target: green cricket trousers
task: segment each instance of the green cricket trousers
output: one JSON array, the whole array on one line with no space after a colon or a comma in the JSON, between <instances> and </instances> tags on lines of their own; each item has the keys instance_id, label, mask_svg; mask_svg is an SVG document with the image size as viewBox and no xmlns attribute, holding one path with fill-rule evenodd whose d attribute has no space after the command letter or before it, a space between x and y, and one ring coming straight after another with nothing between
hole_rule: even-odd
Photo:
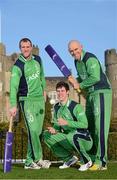
<instances>
[{"instance_id":1,"label":"green cricket trousers","mask_svg":"<svg viewBox=\"0 0 117 180\"><path fill-rule=\"evenodd\" d=\"M51 134L47 131L44 132L44 140L47 145L56 156L60 159L64 161L68 161L73 155L74 152L78 152L79 155L79 152L81 156L85 164L86 163L91 160L87 152L88 151L91 149L92 145L92 140L87 129L82 129L80 130L76 130L67 134L59 132L56 134Z\"/></svg>"},{"instance_id":2,"label":"green cricket trousers","mask_svg":"<svg viewBox=\"0 0 117 180\"><path fill-rule=\"evenodd\" d=\"M91 151L94 163L103 166L105 166L107 161L107 144L109 131L110 123L111 112L112 104L112 90L110 90L104 89L106 90L98 90L88 95L87 99L86 100L86 114L88 121L89 127L89 131L92 137L94 144L93 142L93 147Z\"/></svg>"},{"instance_id":3,"label":"green cricket trousers","mask_svg":"<svg viewBox=\"0 0 117 180\"><path fill-rule=\"evenodd\" d=\"M42 159L42 149L40 140L40 136L42 132L43 123L44 119L45 109L45 105L44 98L40 98L40 99L37 98L36 100L34 99L22 101L21 100L20 105L23 115L27 130L28 134L28 146L27 155L25 163L27 165L31 164L33 161L35 162L41 159Z\"/></svg>"}]
</instances>

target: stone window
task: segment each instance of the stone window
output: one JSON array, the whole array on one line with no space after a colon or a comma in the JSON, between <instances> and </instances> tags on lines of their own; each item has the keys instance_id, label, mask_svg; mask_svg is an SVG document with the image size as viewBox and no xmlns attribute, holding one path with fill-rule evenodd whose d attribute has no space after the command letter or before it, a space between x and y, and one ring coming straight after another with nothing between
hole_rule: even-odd
<instances>
[{"instance_id":1,"label":"stone window","mask_svg":"<svg viewBox=\"0 0 117 180\"><path fill-rule=\"evenodd\" d=\"M115 91L113 95L114 95L114 98L117 98L117 91Z\"/></svg>"},{"instance_id":2,"label":"stone window","mask_svg":"<svg viewBox=\"0 0 117 180\"><path fill-rule=\"evenodd\" d=\"M48 93L48 97L50 98L50 103L55 104L58 99L57 100L57 95L56 91L51 91Z\"/></svg>"}]
</instances>

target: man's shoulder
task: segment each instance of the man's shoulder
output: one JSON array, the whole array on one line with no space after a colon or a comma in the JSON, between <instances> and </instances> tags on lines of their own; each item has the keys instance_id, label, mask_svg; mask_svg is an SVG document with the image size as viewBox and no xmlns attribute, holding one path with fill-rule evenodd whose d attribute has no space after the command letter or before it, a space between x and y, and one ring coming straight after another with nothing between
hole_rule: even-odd
<instances>
[{"instance_id":1,"label":"man's shoulder","mask_svg":"<svg viewBox=\"0 0 117 180\"><path fill-rule=\"evenodd\" d=\"M70 104L74 104L75 105L80 104L78 102L72 99L70 100Z\"/></svg>"},{"instance_id":2,"label":"man's shoulder","mask_svg":"<svg viewBox=\"0 0 117 180\"><path fill-rule=\"evenodd\" d=\"M18 58L14 64L14 66L16 66L20 68L21 69L24 67L25 63Z\"/></svg>"},{"instance_id":3,"label":"man's shoulder","mask_svg":"<svg viewBox=\"0 0 117 180\"><path fill-rule=\"evenodd\" d=\"M32 57L40 58L40 56L38 55L32 54Z\"/></svg>"},{"instance_id":4,"label":"man's shoulder","mask_svg":"<svg viewBox=\"0 0 117 180\"><path fill-rule=\"evenodd\" d=\"M54 108L57 108L59 106L60 108L60 103L58 101L54 106Z\"/></svg>"},{"instance_id":5,"label":"man's shoulder","mask_svg":"<svg viewBox=\"0 0 117 180\"><path fill-rule=\"evenodd\" d=\"M71 102L69 106L70 109L81 108L83 108L83 105L80 103L73 100L71 100Z\"/></svg>"},{"instance_id":6,"label":"man's shoulder","mask_svg":"<svg viewBox=\"0 0 117 180\"><path fill-rule=\"evenodd\" d=\"M83 59L83 61L87 61L89 58L93 58L98 59L95 54L94 54L90 52L85 52Z\"/></svg>"},{"instance_id":7,"label":"man's shoulder","mask_svg":"<svg viewBox=\"0 0 117 180\"><path fill-rule=\"evenodd\" d=\"M41 60L42 61L40 56L39 55L35 55L33 54L32 56L34 60L41 64Z\"/></svg>"},{"instance_id":8,"label":"man's shoulder","mask_svg":"<svg viewBox=\"0 0 117 180\"><path fill-rule=\"evenodd\" d=\"M79 103L74 100L71 100L69 105L69 109L74 109L75 107L81 105Z\"/></svg>"}]
</instances>

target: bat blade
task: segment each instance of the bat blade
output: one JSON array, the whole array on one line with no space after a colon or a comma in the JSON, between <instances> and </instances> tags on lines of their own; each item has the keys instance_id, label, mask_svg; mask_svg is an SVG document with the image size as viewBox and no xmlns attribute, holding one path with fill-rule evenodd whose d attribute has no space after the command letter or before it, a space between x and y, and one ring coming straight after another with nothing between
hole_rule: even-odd
<instances>
[{"instance_id":1,"label":"bat blade","mask_svg":"<svg viewBox=\"0 0 117 180\"><path fill-rule=\"evenodd\" d=\"M10 172L12 167L12 153L13 139L14 135L13 137L12 127L13 123L13 118L11 115L9 126L9 130L6 135L6 138L4 152L4 160L3 167L4 173Z\"/></svg>"},{"instance_id":2,"label":"bat blade","mask_svg":"<svg viewBox=\"0 0 117 180\"><path fill-rule=\"evenodd\" d=\"M53 61L57 66L62 73L65 77L69 77L71 74L70 70L69 70L63 61L57 53L53 48L51 45L47 45L45 48L45 52L46 51Z\"/></svg>"},{"instance_id":3,"label":"bat blade","mask_svg":"<svg viewBox=\"0 0 117 180\"><path fill-rule=\"evenodd\" d=\"M7 132L6 137L5 147L4 156L4 168L3 166L4 170L4 173L11 171L11 168L12 164L11 166L12 160L12 151L13 137L13 133L11 132Z\"/></svg>"}]
</instances>

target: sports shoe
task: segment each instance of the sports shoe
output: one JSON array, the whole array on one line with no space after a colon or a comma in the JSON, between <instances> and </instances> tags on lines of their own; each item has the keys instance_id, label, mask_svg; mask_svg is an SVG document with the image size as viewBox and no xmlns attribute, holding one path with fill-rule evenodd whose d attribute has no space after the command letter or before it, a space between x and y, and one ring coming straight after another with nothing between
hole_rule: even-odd
<instances>
[{"instance_id":1,"label":"sports shoe","mask_svg":"<svg viewBox=\"0 0 117 180\"><path fill-rule=\"evenodd\" d=\"M93 166L88 169L92 171L101 170L107 170L107 166L101 166L97 164L94 164Z\"/></svg>"},{"instance_id":2,"label":"sports shoe","mask_svg":"<svg viewBox=\"0 0 117 180\"><path fill-rule=\"evenodd\" d=\"M35 162L32 162L31 164L27 166L26 164L24 167L24 169L40 169L42 167L38 166Z\"/></svg>"},{"instance_id":3,"label":"sports shoe","mask_svg":"<svg viewBox=\"0 0 117 180\"><path fill-rule=\"evenodd\" d=\"M50 167L51 163L49 160L39 160L36 164L42 168L48 169Z\"/></svg>"},{"instance_id":4,"label":"sports shoe","mask_svg":"<svg viewBox=\"0 0 117 180\"><path fill-rule=\"evenodd\" d=\"M89 161L89 162L83 165L82 164L78 170L81 171L85 171L89 169L92 165L92 161Z\"/></svg>"},{"instance_id":5,"label":"sports shoe","mask_svg":"<svg viewBox=\"0 0 117 180\"><path fill-rule=\"evenodd\" d=\"M73 156L70 160L66 162L61 166L58 167L61 169L63 169L68 168L72 165L76 163L78 160L79 159L75 156Z\"/></svg>"}]
</instances>

